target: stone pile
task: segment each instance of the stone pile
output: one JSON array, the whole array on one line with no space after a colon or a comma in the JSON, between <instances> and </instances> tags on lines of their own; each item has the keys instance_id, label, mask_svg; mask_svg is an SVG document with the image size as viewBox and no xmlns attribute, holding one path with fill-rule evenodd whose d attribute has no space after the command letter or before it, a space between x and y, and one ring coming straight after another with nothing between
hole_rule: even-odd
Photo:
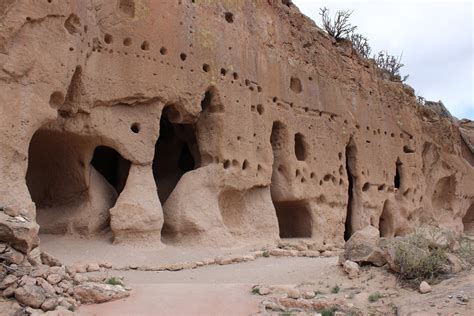
<instances>
[{"instance_id":1,"label":"stone pile","mask_svg":"<svg viewBox=\"0 0 474 316\"><path fill-rule=\"evenodd\" d=\"M30 315L35 310L46 312L58 309L64 311L74 311L81 304L100 303L126 297L130 294L120 285L105 284L99 280L92 282L77 272L84 272L60 264L58 260L45 253L39 253L39 251L31 251L28 257L5 243L0 243L0 295L7 300L13 298L21 305L20 309L28 310ZM95 270L93 265L88 271Z\"/></svg>"}]
</instances>

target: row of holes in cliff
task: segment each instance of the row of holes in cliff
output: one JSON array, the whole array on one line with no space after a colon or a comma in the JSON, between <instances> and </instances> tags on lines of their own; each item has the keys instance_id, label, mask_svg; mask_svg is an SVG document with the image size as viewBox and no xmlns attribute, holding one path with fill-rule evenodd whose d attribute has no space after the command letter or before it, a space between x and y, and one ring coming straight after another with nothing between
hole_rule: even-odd
<instances>
[{"instance_id":1,"label":"row of holes in cliff","mask_svg":"<svg viewBox=\"0 0 474 316\"><path fill-rule=\"evenodd\" d=\"M259 104L256 106L252 105L251 108L252 111L255 111L255 108L259 114L262 115L264 111L263 106L264 105ZM139 133L140 129L140 127L139 123L133 123L131 126L131 130L135 133ZM382 133L381 132L379 128L378 130L374 130L374 135ZM245 84L246 86L250 86L250 82L249 80L245 80ZM405 152L409 152L406 146L404 146L404 150ZM221 70L221 74L224 75L226 74L224 70ZM333 115L329 115L329 120L335 116ZM273 102L274 102L278 99L276 98L277 97L273 98ZM400 138L402 138L405 136L402 134L400 134ZM367 127L366 127L369 132L370 128L368 125ZM323 113L324 112L319 112L320 117ZM347 124L347 119L343 122ZM394 133L392 133L391 136L394 137ZM356 128L360 128L357 125ZM386 130L384 134L387 134ZM261 91L260 89L257 90ZM412 138L412 136L409 137ZM307 112L307 107L306 110Z\"/></svg>"},{"instance_id":2,"label":"row of holes in cliff","mask_svg":"<svg viewBox=\"0 0 474 316\"><path fill-rule=\"evenodd\" d=\"M303 89L302 84L300 79L295 77L290 77L290 88L293 92L297 93L301 93ZM249 90L253 91L262 92L262 87L255 82L245 79L245 86L249 87ZM150 50L150 43L147 41L143 41L140 47L141 50L146 51ZM105 34L104 39L105 44L110 44L113 42L113 38L111 34ZM130 46L132 42L131 38L127 37L123 39L123 46ZM209 64L203 64L202 69L205 72L210 72L211 68ZM160 47L160 55L165 55L168 53L168 49L165 47ZM257 105L257 110L260 115L264 114L263 113L263 106L260 104ZM181 61L185 61L187 59L187 55L184 53L180 53L179 57ZM224 68L221 68L221 76L225 77L228 71ZM238 75L235 71L232 75L233 78L232 83L238 79ZM329 112L329 121L332 121L336 116L335 114ZM315 111L320 115L318 116L322 116L325 112L317 110ZM378 129L373 131L374 135L382 133ZM306 113L310 111L308 107L302 107ZM278 98L274 96L273 103L277 102ZM360 128L358 124L354 125L358 129ZM393 137L396 135L393 133L389 134ZM294 103L289 103L292 108ZM386 130L384 133L386 136L388 133ZM400 134L400 138L403 138L403 134ZM313 77L309 77L310 82ZM343 122L347 124L347 119ZM371 129L367 125L367 130ZM405 152L410 151L407 148ZM141 57L146 58L146 56L144 55ZM71 48L70 50L72 51L75 49ZM100 48L96 51L100 52ZM109 52L113 52L113 50L109 50ZM149 55L148 59L152 59ZM252 106L252 110L254 110L254 106ZM140 54L135 56L140 57ZM154 57L153 60L157 60ZM409 137L412 138L411 134ZM95 50L93 47L93 51ZM242 86L242 82L240 85Z\"/></svg>"},{"instance_id":3,"label":"row of holes in cliff","mask_svg":"<svg viewBox=\"0 0 474 316\"><path fill-rule=\"evenodd\" d=\"M300 94L303 90L303 86L301 80L296 77L290 77L290 89L294 92ZM133 0L121 0L120 2L119 9L124 10L129 14L133 8L133 13L134 13L135 3ZM234 13L226 11L223 15L224 18L227 23L234 23ZM145 40L140 45L141 50L146 51L150 50L150 43ZM110 45L113 41L113 36L108 33L104 35L104 42ZM129 36L122 40L124 46L132 46L132 40ZM250 80L246 79L245 84L252 92L255 88L251 84ZM165 47L160 47L160 55L166 55L169 50ZM210 64L203 64L202 68L204 72L210 72ZM180 59L184 62L187 58L186 53L180 53ZM221 75L225 76L227 72L226 68L221 68ZM233 74L234 80L238 80L238 75L235 71ZM259 93L263 89L254 82L257 85L256 88ZM329 120L334 119L334 114L330 114ZM379 128L376 133L374 129L374 135L381 133ZM304 111L308 113L308 107L303 107ZM84 26L84 32L87 33L87 26ZM312 81L313 79L310 75L307 80ZM390 133L391 137L395 137L395 133ZM388 135L387 130L383 134ZM400 134L400 138L403 138L403 134ZM323 112L319 112L320 117ZM359 128L358 123L355 128ZM71 46L70 51L74 50ZM410 151L407 148L405 152ZM410 139L413 137L409 134ZM178 4L182 4L181 0ZM343 122L347 123L347 119ZM47 1L51 3L51 0ZM145 58L147 57L143 56L141 57ZM258 112L262 114L260 110ZM292 107L293 103L290 104ZM188 9L189 5L187 5ZM191 48L192 44L190 44ZM368 125L367 128L369 130Z\"/></svg>"}]
</instances>

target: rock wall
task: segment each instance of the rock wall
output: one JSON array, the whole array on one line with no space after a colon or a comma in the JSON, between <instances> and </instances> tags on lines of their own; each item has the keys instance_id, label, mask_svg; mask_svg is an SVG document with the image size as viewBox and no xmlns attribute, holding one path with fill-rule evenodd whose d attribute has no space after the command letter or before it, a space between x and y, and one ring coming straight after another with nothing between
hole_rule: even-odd
<instances>
[{"instance_id":1,"label":"rock wall","mask_svg":"<svg viewBox=\"0 0 474 316\"><path fill-rule=\"evenodd\" d=\"M28 250L37 245L38 222L40 232L92 236L110 228L116 242L147 241L159 243L230 246L240 243L271 242L281 238L309 238L320 245L340 245L354 232L368 225L378 227L385 238L405 234L421 222L433 222L455 231L472 230L474 195L474 153L460 133L457 123L417 104L412 88L401 83L384 80L373 63L360 57L348 42L335 42L287 1L131 0L9 0L0 2L0 203L5 211L0 238L18 241ZM20 238L11 229L14 221L24 226Z\"/></svg>"}]
</instances>

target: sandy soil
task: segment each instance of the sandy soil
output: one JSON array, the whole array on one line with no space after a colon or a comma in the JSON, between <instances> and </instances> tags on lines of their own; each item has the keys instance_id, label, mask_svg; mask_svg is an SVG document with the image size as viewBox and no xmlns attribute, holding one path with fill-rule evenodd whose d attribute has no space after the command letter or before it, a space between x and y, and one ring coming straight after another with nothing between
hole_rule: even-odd
<instances>
[{"instance_id":1,"label":"sandy soil","mask_svg":"<svg viewBox=\"0 0 474 316\"><path fill-rule=\"evenodd\" d=\"M394 276L383 268L363 267L360 276L351 281L337 264L337 258L270 257L260 258L255 261L221 266L213 265L191 270L151 272L130 270L126 271L109 270L88 275L123 276L125 284L133 289L129 298L99 305L81 306L78 315L252 315L262 311L258 304L268 297L250 294L252 286L259 284L289 286L318 291L320 296L330 299L341 298L368 315L456 315L473 315L474 305L474 272L468 271L433 286L433 293L421 294L411 289L401 287ZM239 247L232 249L193 249L170 247L156 249L121 246L106 244L106 240L92 241L80 239L49 236L41 239L43 248L66 263L107 261L117 265L172 263L230 254L246 253L251 248ZM368 302L369 294L379 292L383 297L376 302ZM330 293L335 284L340 287L339 293ZM469 301L462 304L456 297L460 295Z\"/></svg>"}]
</instances>

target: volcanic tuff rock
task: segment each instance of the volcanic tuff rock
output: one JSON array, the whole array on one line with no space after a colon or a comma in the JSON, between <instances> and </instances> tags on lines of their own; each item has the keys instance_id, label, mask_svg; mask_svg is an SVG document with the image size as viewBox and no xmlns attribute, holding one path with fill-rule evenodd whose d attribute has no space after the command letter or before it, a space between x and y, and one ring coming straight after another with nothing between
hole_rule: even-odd
<instances>
[{"instance_id":1,"label":"volcanic tuff rock","mask_svg":"<svg viewBox=\"0 0 474 316\"><path fill-rule=\"evenodd\" d=\"M109 228L117 242L146 241L153 243L217 245L222 246L259 241L270 242L289 237L309 238L321 246L342 245L352 233L370 225L379 229L382 238L408 234L420 222L432 222L456 232L474 233L474 156L472 152L472 129L462 122L462 136L457 122L418 105L411 87L381 78L373 62L360 57L348 41L335 42L288 1L100 0L9 0L0 2L0 238L24 253L38 245L38 225L42 233L77 234L91 237Z\"/></svg>"}]
</instances>

